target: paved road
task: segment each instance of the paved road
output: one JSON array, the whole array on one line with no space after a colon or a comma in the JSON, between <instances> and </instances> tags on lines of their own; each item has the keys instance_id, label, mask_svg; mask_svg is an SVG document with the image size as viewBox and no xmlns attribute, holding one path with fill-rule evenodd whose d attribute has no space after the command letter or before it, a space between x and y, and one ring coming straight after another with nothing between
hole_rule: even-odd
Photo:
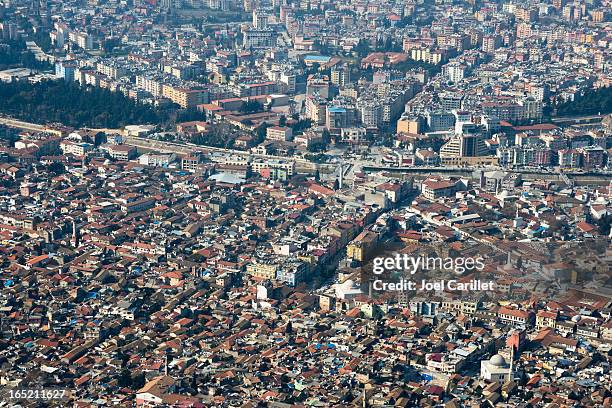
<instances>
[{"instance_id":1,"label":"paved road","mask_svg":"<svg viewBox=\"0 0 612 408\"><path fill-rule=\"evenodd\" d=\"M409 174L413 173L420 174L440 174L470 176L478 168L462 167L430 167L426 166L406 167L398 167L374 165L364 165L363 170L367 172L375 172L384 171L394 173L404 173ZM597 179L602 178L608 178L612 177L612 172L607 170L582 172L576 171L568 171L562 172L551 170L550 171L533 169L519 169L485 168L484 171L497 170L514 173L519 173L525 175L532 175L550 178L563 176L587 178Z\"/></svg>"},{"instance_id":2,"label":"paved road","mask_svg":"<svg viewBox=\"0 0 612 408\"><path fill-rule=\"evenodd\" d=\"M3 124L7 126L27 130L32 131L43 132L43 131L59 133L58 131L54 131L47 128L46 126L38 124L26 122L4 117L0 117L0 124Z\"/></svg>"},{"instance_id":3,"label":"paved road","mask_svg":"<svg viewBox=\"0 0 612 408\"><path fill-rule=\"evenodd\" d=\"M578 122L583 121L587 121L601 119L609 115L607 114L602 114L598 115L594 115L572 116L560 116L551 118L552 123L565 122L571 122L576 121Z\"/></svg>"},{"instance_id":4,"label":"paved road","mask_svg":"<svg viewBox=\"0 0 612 408\"><path fill-rule=\"evenodd\" d=\"M228 155L266 159L285 160L292 160L296 162L296 168L308 171L314 171L318 168L326 167L335 168L337 165L325 164L316 164L305 159L300 158L271 155L255 154L246 151L231 149L214 147L202 146L186 143L180 143L155 140L129 136L124 136L124 143L130 145L141 148L163 152L182 154L190 154L195 152L212 153L218 153Z\"/></svg>"}]
</instances>

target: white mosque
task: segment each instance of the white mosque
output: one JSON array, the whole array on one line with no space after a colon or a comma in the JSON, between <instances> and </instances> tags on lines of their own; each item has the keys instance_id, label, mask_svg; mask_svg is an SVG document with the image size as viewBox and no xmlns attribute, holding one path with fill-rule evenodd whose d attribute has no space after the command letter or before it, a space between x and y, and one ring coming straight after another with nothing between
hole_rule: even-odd
<instances>
[{"instance_id":1,"label":"white mosque","mask_svg":"<svg viewBox=\"0 0 612 408\"><path fill-rule=\"evenodd\" d=\"M481 377L488 381L503 383L512 380L511 375L512 370L512 366L506 362L505 358L499 354L496 354L488 360L481 361Z\"/></svg>"}]
</instances>

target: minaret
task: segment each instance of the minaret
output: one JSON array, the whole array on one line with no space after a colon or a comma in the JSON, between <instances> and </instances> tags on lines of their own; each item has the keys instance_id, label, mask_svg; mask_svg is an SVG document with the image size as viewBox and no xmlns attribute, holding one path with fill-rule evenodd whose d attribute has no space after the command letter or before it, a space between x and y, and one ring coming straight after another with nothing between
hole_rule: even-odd
<instances>
[{"instance_id":1,"label":"minaret","mask_svg":"<svg viewBox=\"0 0 612 408\"><path fill-rule=\"evenodd\" d=\"M47 310L47 317L49 330L55 333L55 329L53 325L53 315L51 310Z\"/></svg>"},{"instance_id":2,"label":"minaret","mask_svg":"<svg viewBox=\"0 0 612 408\"><path fill-rule=\"evenodd\" d=\"M79 244L80 244L79 239L79 232L76 223L76 222L73 218L72 223L72 234L71 243L73 247L78 248Z\"/></svg>"},{"instance_id":3,"label":"minaret","mask_svg":"<svg viewBox=\"0 0 612 408\"><path fill-rule=\"evenodd\" d=\"M513 381L514 377L513 376L513 369L514 351L514 345L511 345L510 362L509 369L509 373L507 382L509 382Z\"/></svg>"},{"instance_id":4,"label":"minaret","mask_svg":"<svg viewBox=\"0 0 612 408\"><path fill-rule=\"evenodd\" d=\"M367 402L366 395L365 384L362 393L362 407L365 408L367 407Z\"/></svg>"},{"instance_id":5,"label":"minaret","mask_svg":"<svg viewBox=\"0 0 612 408\"><path fill-rule=\"evenodd\" d=\"M522 227L522 218L520 217L519 208L517 207L516 209L515 218L513 222L513 226L514 228L518 228Z\"/></svg>"}]
</instances>

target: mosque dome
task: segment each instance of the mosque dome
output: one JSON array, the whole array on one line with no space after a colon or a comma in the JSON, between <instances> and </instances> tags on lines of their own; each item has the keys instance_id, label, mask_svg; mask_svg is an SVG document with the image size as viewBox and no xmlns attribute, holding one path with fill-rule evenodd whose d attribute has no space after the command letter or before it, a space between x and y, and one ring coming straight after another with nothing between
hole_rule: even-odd
<instances>
[{"instance_id":1,"label":"mosque dome","mask_svg":"<svg viewBox=\"0 0 612 408\"><path fill-rule=\"evenodd\" d=\"M495 366L502 367L506 365L506 361L505 361L504 357L499 354L496 354L489 360L491 364Z\"/></svg>"}]
</instances>

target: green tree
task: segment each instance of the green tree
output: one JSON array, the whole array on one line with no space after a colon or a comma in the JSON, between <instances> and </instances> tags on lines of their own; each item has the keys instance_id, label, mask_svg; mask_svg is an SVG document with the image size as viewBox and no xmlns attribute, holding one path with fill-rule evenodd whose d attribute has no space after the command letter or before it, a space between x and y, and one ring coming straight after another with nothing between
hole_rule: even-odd
<instances>
[{"instance_id":1,"label":"green tree","mask_svg":"<svg viewBox=\"0 0 612 408\"><path fill-rule=\"evenodd\" d=\"M137 390L141 388L145 385L146 381L146 378L144 372L141 372L133 378L132 387L132 389Z\"/></svg>"},{"instance_id":2,"label":"green tree","mask_svg":"<svg viewBox=\"0 0 612 408\"><path fill-rule=\"evenodd\" d=\"M291 127L294 134L299 134L301 133L312 126L312 120L310 119L303 119L299 120L290 126Z\"/></svg>"},{"instance_id":3,"label":"green tree","mask_svg":"<svg viewBox=\"0 0 612 408\"><path fill-rule=\"evenodd\" d=\"M118 379L118 386L123 388L124 387L130 387L133 383L130 371L126 368L124 368L121 372Z\"/></svg>"},{"instance_id":4,"label":"green tree","mask_svg":"<svg viewBox=\"0 0 612 408\"><path fill-rule=\"evenodd\" d=\"M0 83L0 112L20 119L29 120L35 118L42 123L57 122L76 127L116 128L131 124L159 123L167 120L170 112L139 103L132 100L120 92L112 92L106 89L89 87L80 87L76 84L62 81L44 81L34 84L27 82L20 81L9 83Z\"/></svg>"},{"instance_id":5,"label":"green tree","mask_svg":"<svg viewBox=\"0 0 612 408\"><path fill-rule=\"evenodd\" d=\"M177 123L203 120L203 113L194 108L190 108L188 109L178 110L176 117L176 121Z\"/></svg>"},{"instance_id":6,"label":"green tree","mask_svg":"<svg viewBox=\"0 0 612 408\"><path fill-rule=\"evenodd\" d=\"M599 231L600 234L606 236L610 234L610 231L612 227L612 215L608 214L606 214L597 221L597 224Z\"/></svg>"},{"instance_id":7,"label":"green tree","mask_svg":"<svg viewBox=\"0 0 612 408\"><path fill-rule=\"evenodd\" d=\"M65 167L63 163L59 162L52 162L52 163L48 165L47 169L48 171L57 175L60 175L65 173Z\"/></svg>"},{"instance_id":8,"label":"green tree","mask_svg":"<svg viewBox=\"0 0 612 408\"><path fill-rule=\"evenodd\" d=\"M255 101L248 101L241 106L240 111L240 112L245 113L251 113L259 111L261 107L259 103Z\"/></svg>"},{"instance_id":9,"label":"green tree","mask_svg":"<svg viewBox=\"0 0 612 408\"><path fill-rule=\"evenodd\" d=\"M612 87L603 87L598 89L590 89L586 91L581 95L575 97L573 101L568 101L560 103L556 106L558 116L590 115L599 114L606 114L612 112Z\"/></svg>"},{"instance_id":10,"label":"green tree","mask_svg":"<svg viewBox=\"0 0 612 408\"><path fill-rule=\"evenodd\" d=\"M259 143L263 142L266 138L267 130L270 126L269 124L265 123L261 124L256 130L255 134L256 138L256 142Z\"/></svg>"},{"instance_id":11,"label":"green tree","mask_svg":"<svg viewBox=\"0 0 612 408\"><path fill-rule=\"evenodd\" d=\"M355 46L354 51L356 51L358 55L358 56L362 58L366 56L371 52L371 48L368 42L364 39L360 39L357 45Z\"/></svg>"}]
</instances>

